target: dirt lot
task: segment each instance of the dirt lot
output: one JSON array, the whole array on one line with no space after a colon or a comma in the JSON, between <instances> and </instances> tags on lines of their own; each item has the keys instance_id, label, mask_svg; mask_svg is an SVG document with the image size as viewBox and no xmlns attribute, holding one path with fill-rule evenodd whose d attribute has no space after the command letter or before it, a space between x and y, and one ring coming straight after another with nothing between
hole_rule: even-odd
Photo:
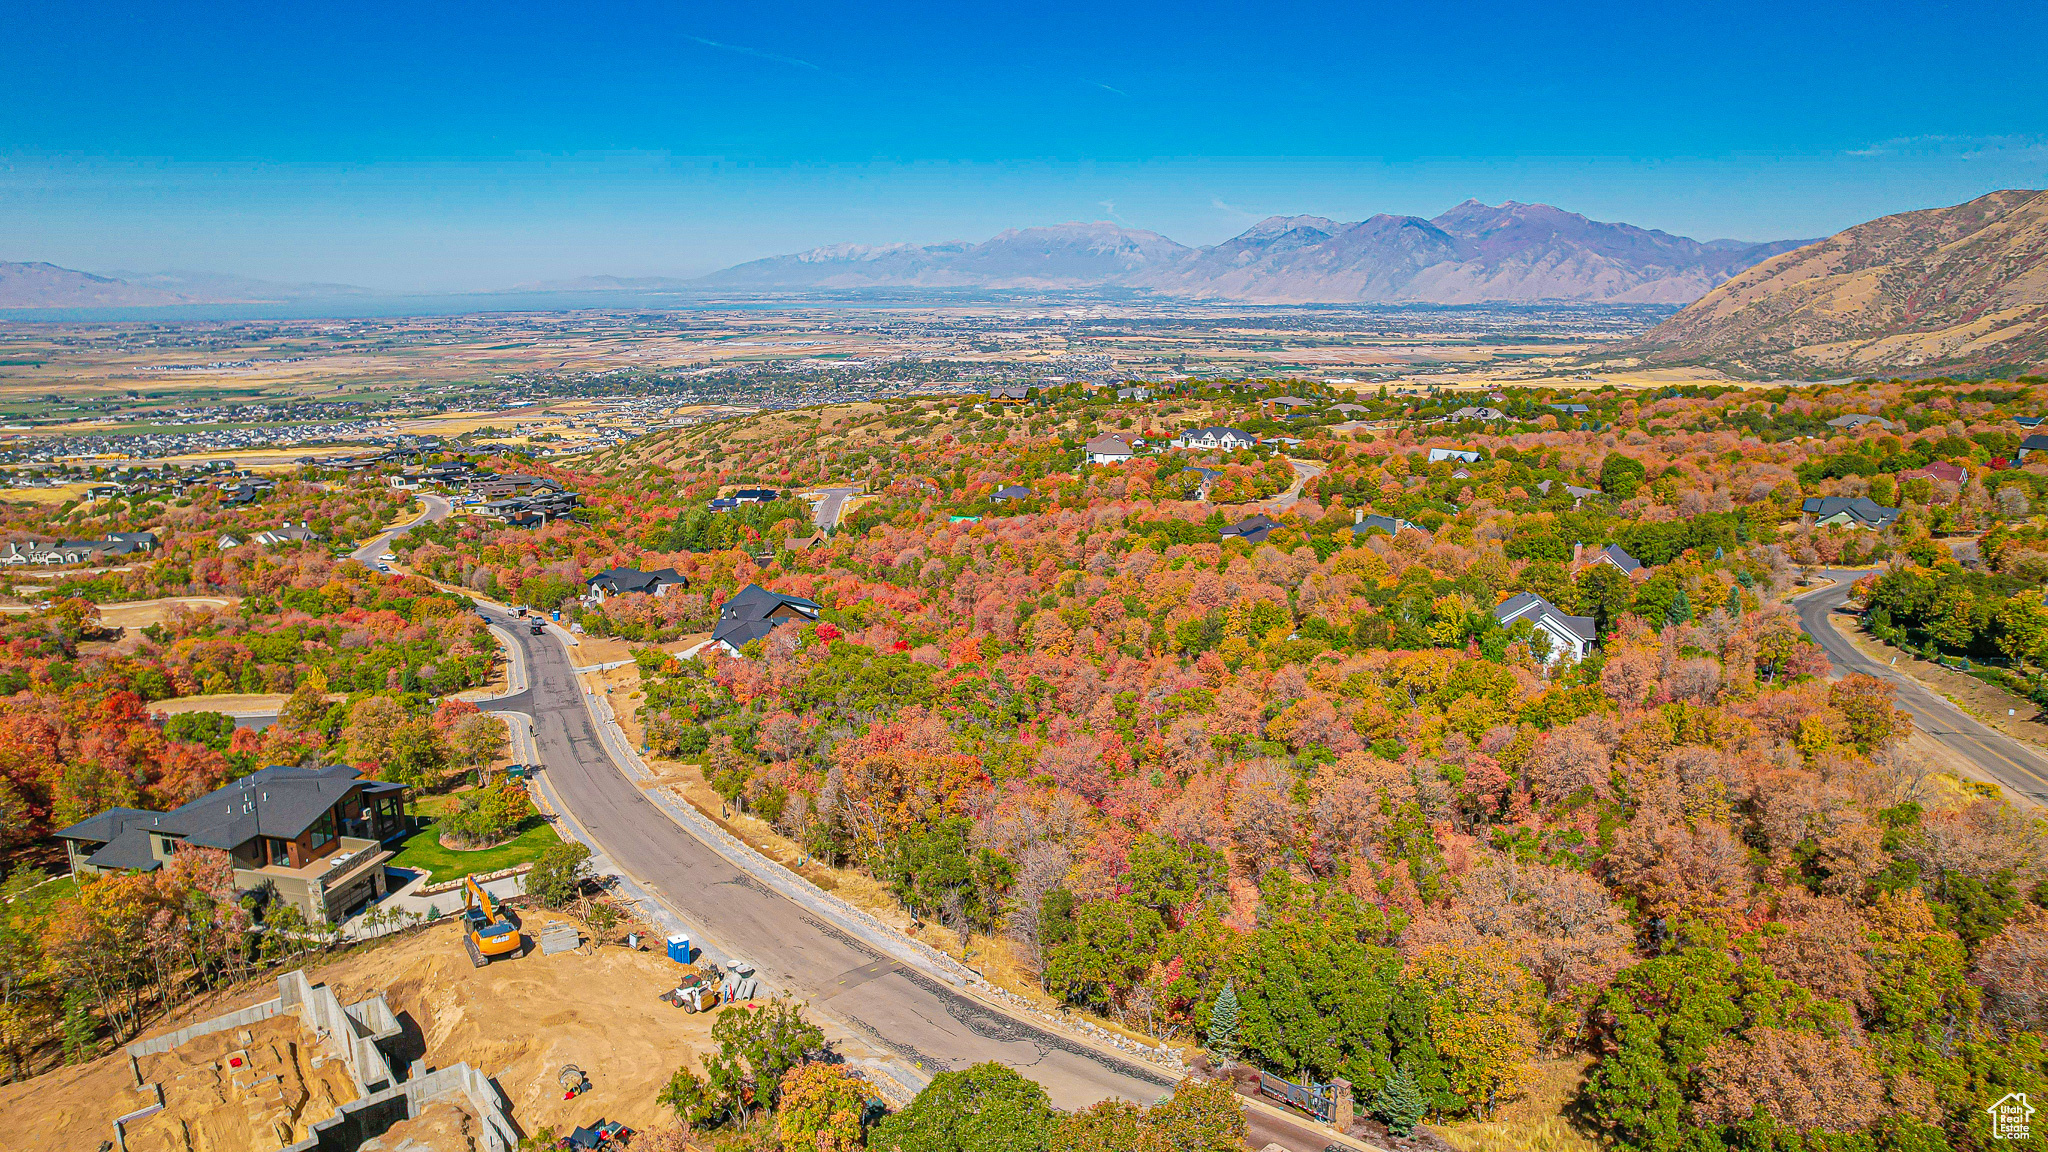
<instances>
[{"instance_id":1,"label":"dirt lot","mask_svg":"<svg viewBox=\"0 0 2048 1152\"><path fill-rule=\"evenodd\" d=\"M536 944L523 956L472 969L452 921L372 946L308 971L311 980L331 986L346 1005L381 989L415 1045L422 1045L428 1069L466 1062L494 1077L512 1105L512 1120L527 1133L615 1119L644 1130L661 1118L655 1097L678 1064L699 1067L698 1053L707 1049L713 1015L690 1015L656 999L676 979L679 968L658 951L631 952L619 946L542 956ZM111 1119L138 1107L123 1054L118 1053L0 1089L0 1131L28 1135L17 1147L91 1150L112 1136ZM153 1035L275 996L275 981L262 981L150 1030ZM565 1102L555 1076L569 1062L588 1072L591 1091ZM240 1144L193 1144L193 1152L243 1152ZM525 914L526 935L535 936L547 915ZM254 1137L248 1152L280 1146Z\"/></svg>"}]
</instances>

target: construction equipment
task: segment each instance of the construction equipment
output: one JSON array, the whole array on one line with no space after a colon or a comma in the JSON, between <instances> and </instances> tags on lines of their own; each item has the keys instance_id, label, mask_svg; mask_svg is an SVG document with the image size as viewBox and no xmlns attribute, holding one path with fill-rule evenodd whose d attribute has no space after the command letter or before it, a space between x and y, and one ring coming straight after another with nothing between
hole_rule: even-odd
<instances>
[{"instance_id":1,"label":"construction equipment","mask_svg":"<svg viewBox=\"0 0 2048 1152\"><path fill-rule=\"evenodd\" d=\"M692 973L685 976L676 988L661 994L660 999L693 1014L711 1010L720 1002L719 990L700 974Z\"/></svg>"},{"instance_id":2,"label":"construction equipment","mask_svg":"<svg viewBox=\"0 0 2048 1152\"><path fill-rule=\"evenodd\" d=\"M465 876L463 886L465 901L464 914L464 944L474 967L481 968L497 957L515 953L522 947L518 927L471 876Z\"/></svg>"}]
</instances>

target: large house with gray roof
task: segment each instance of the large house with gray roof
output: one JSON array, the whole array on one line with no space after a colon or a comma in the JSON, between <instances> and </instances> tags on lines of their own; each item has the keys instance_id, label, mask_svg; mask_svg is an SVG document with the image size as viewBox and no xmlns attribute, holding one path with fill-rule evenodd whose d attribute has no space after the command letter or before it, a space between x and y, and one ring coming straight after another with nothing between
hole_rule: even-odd
<instances>
[{"instance_id":1,"label":"large house with gray roof","mask_svg":"<svg viewBox=\"0 0 2048 1152\"><path fill-rule=\"evenodd\" d=\"M1504 629L1519 621L1527 621L1538 632L1548 638L1550 645L1545 661L1551 665L1564 660L1579 661L1591 653L1597 639L1595 618L1568 615L1535 593L1522 593L1503 602L1494 609L1494 616Z\"/></svg>"},{"instance_id":2,"label":"large house with gray roof","mask_svg":"<svg viewBox=\"0 0 2048 1152\"><path fill-rule=\"evenodd\" d=\"M279 898L296 905L311 923L339 923L361 906L386 894L384 864L395 854L384 847L412 831L405 809L407 789L399 784L362 778L355 767L344 764L312 768L270 766L167 812L115 807L59 831L73 872L82 876L111 871L154 871L169 862L177 851L192 847L217 849L231 856L237 888L247 893L269 888Z\"/></svg>"},{"instance_id":3,"label":"large house with gray roof","mask_svg":"<svg viewBox=\"0 0 2048 1152\"><path fill-rule=\"evenodd\" d=\"M1879 505L1867 497L1821 497L1805 499L1802 504L1802 512L1814 516L1815 524L1874 529L1883 529L1898 519L1901 510Z\"/></svg>"},{"instance_id":4,"label":"large house with gray roof","mask_svg":"<svg viewBox=\"0 0 2048 1152\"><path fill-rule=\"evenodd\" d=\"M720 605L720 619L709 643L736 657L746 643L766 636L776 628L792 621L816 621L822 609L820 605L811 600L768 590L757 584L750 584Z\"/></svg>"}]
</instances>

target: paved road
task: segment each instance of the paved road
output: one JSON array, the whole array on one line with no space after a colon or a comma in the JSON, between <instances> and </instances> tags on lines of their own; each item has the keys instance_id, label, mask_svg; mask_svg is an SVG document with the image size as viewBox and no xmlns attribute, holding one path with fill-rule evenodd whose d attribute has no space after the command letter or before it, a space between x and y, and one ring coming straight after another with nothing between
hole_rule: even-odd
<instances>
[{"instance_id":1,"label":"paved road","mask_svg":"<svg viewBox=\"0 0 2048 1152\"><path fill-rule=\"evenodd\" d=\"M822 489L823 497L814 511L814 525L822 531L829 532L836 530L846 501L851 497L860 494L861 489L857 487L834 487Z\"/></svg>"},{"instance_id":2,"label":"paved road","mask_svg":"<svg viewBox=\"0 0 2048 1152\"><path fill-rule=\"evenodd\" d=\"M1324 469L1324 465L1287 458L1295 473L1295 479L1288 489L1270 500L1275 511L1285 511L1300 499L1301 493L1307 481L1320 474Z\"/></svg>"},{"instance_id":3,"label":"paved road","mask_svg":"<svg viewBox=\"0 0 2048 1152\"><path fill-rule=\"evenodd\" d=\"M566 809L617 866L687 918L703 924L723 950L752 959L771 986L794 994L928 1074L990 1060L1005 1063L1044 1085L1057 1105L1073 1109L1112 1096L1150 1103L1172 1087L1163 1073L1086 1046L996 1010L854 939L742 871L668 817L614 764L602 745L565 651L553 636L535 637L517 626L508 630L526 687L492 702L493 710L533 716L535 753L546 766L548 784ZM1300 1152L1320 1152L1329 1141L1312 1129L1249 1109L1253 1148L1273 1141Z\"/></svg>"},{"instance_id":4,"label":"paved road","mask_svg":"<svg viewBox=\"0 0 2048 1152\"><path fill-rule=\"evenodd\" d=\"M441 521L451 513L452 506L448 500L440 496L422 493L418 495L425 508L421 515L408 523L385 531L363 545L350 554L351 558L369 567L375 567L378 557L385 553L393 540L423 523Z\"/></svg>"},{"instance_id":5,"label":"paved road","mask_svg":"<svg viewBox=\"0 0 2048 1152\"><path fill-rule=\"evenodd\" d=\"M1917 729L1970 762L2012 794L2038 806L2048 805L2048 755L1979 722L1946 699L1888 665L1865 656L1828 622L1828 617L1846 604L1853 581L1869 573L1855 570L1834 570L1821 573L1836 583L1793 600L1802 629L1822 646L1837 671L1859 672L1877 676L1895 685L1897 705L1913 715Z\"/></svg>"}]
</instances>

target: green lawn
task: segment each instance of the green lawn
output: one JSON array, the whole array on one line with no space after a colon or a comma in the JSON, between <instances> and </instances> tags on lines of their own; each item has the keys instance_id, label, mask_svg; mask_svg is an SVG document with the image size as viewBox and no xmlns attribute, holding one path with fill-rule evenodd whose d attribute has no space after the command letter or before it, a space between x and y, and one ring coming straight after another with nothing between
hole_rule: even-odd
<instances>
[{"instance_id":1,"label":"green lawn","mask_svg":"<svg viewBox=\"0 0 2048 1152\"><path fill-rule=\"evenodd\" d=\"M50 907L57 899L77 894L77 882L74 878L64 877L37 886L22 893L8 906L9 912L21 911L30 922L39 924L48 916Z\"/></svg>"},{"instance_id":2,"label":"green lawn","mask_svg":"<svg viewBox=\"0 0 2048 1152\"><path fill-rule=\"evenodd\" d=\"M386 866L432 872L433 882L445 882L469 873L486 873L534 861L548 845L559 842L559 838L548 824L536 818L513 840L495 847L473 851L461 851L445 848L438 842L436 828L430 823L406 840L400 851Z\"/></svg>"}]
</instances>

